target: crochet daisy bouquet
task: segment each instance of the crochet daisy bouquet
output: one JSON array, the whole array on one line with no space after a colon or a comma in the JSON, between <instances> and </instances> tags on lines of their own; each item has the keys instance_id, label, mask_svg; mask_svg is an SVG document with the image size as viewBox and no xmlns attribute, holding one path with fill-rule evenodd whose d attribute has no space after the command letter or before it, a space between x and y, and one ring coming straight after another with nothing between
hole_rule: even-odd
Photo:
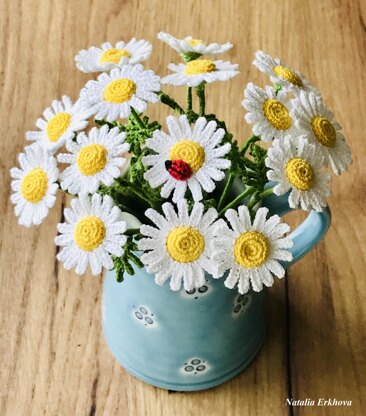
<instances>
[{"instance_id":1,"label":"crochet daisy bouquet","mask_svg":"<svg viewBox=\"0 0 366 416\"><path fill-rule=\"evenodd\" d=\"M160 33L159 38L180 53L182 63L167 66L174 73L162 78L140 64L149 57L152 49L150 42L133 39L127 43L119 42L114 46L108 43L81 51L75 58L77 68L85 73L101 72L97 79L88 81L76 102L65 96L59 101L53 101L36 123L38 130L27 132L26 139L35 142L19 155L20 168L11 169L13 194L11 198L20 224L28 226L41 224L56 201L56 194L61 189L74 197L71 201L71 207L64 210L65 222L58 225L57 246L63 246L57 256L66 269L74 268L77 274L85 273L89 264L94 275L100 274L103 268L116 270L117 281L122 281L126 272L132 276L135 269L145 267L159 286L169 279L171 289L177 292L183 285L186 292L204 286L206 272L216 278L223 277L226 288L236 288L242 295L251 289L258 291L273 284L273 277L284 277L283 261L290 261L292 241L286 234L290 229L277 215L271 216L262 201L266 196L287 194L290 207L322 212L329 194L327 166L337 175L346 170L351 162L351 155L339 125L323 102L319 92L298 72L261 51L256 53L253 65L270 77L272 85L261 88L249 82L244 92L245 120L252 125L253 134L241 146L233 137L225 123L205 111L206 95L210 82L226 81L238 74L238 65L202 57L227 52L232 44L207 44L191 37L180 40L166 33ZM149 103L169 106L172 112L163 127L143 114ZM187 88L187 103L179 103L163 91L161 84L170 84Z\"/></svg>"}]
</instances>

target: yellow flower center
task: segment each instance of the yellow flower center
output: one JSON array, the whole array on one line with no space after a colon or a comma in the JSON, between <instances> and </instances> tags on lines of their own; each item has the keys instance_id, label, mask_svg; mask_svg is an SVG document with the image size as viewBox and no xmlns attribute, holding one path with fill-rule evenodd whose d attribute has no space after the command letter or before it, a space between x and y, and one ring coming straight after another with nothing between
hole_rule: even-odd
<instances>
[{"instance_id":1,"label":"yellow flower center","mask_svg":"<svg viewBox=\"0 0 366 416\"><path fill-rule=\"evenodd\" d=\"M204 250L205 246L205 242L204 238L200 232L194 228L185 226L181 226L173 229L168 235L166 239L166 244L167 250L170 256L176 261L182 263L187 263L192 262L198 259Z\"/></svg>"},{"instance_id":2,"label":"yellow flower center","mask_svg":"<svg viewBox=\"0 0 366 416\"><path fill-rule=\"evenodd\" d=\"M22 195L24 199L31 203L37 203L43 199L47 192L48 184L48 178L47 174L43 169L39 168L35 168L24 176L22 182L20 190Z\"/></svg>"},{"instance_id":3,"label":"yellow flower center","mask_svg":"<svg viewBox=\"0 0 366 416\"><path fill-rule=\"evenodd\" d=\"M103 146L98 144L91 144L81 149L77 157L77 165L79 170L83 175L88 176L94 175L102 170L105 166L107 162L107 157L108 153L107 149Z\"/></svg>"},{"instance_id":4,"label":"yellow flower center","mask_svg":"<svg viewBox=\"0 0 366 416\"><path fill-rule=\"evenodd\" d=\"M205 160L205 153L203 148L197 143L190 140L183 140L172 146L169 156L170 160L181 160L188 164L193 172L197 172L202 166Z\"/></svg>"},{"instance_id":5,"label":"yellow flower center","mask_svg":"<svg viewBox=\"0 0 366 416\"><path fill-rule=\"evenodd\" d=\"M301 158L292 158L287 162L286 169L286 175L291 184L301 191L307 191L313 188L315 184L315 174L312 166L305 160Z\"/></svg>"},{"instance_id":6,"label":"yellow flower center","mask_svg":"<svg viewBox=\"0 0 366 416\"><path fill-rule=\"evenodd\" d=\"M95 216L87 216L80 220L76 225L74 232L74 238L76 245L84 251L90 252L100 246L104 239L106 234L106 229L103 221L99 218Z\"/></svg>"},{"instance_id":7,"label":"yellow flower center","mask_svg":"<svg viewBox=\"0 0 366 416\"><path fill-rule=\"evenodd\" d=\"M242 266L248 268L255 268L261 266L267 259L269 255L270 249L270 244L267 238L262 233L255 231L250 231L242 234L236 239L234 247L234 253L236 261Z\"/></svg>"},{"instance_id":8,"label":"yellow flower center","mask_svg":"<svg viewBox=\"0 0 366 416\"><path fill-rule=\"evenodd\" d=\"M204 73L212 72L216 70L216 67L214 63L210 60L202 59L197 59L199 60L194 60L187 63L185 69L185 74L188 75L194 75Z\"/></svg>"},{"instance_id":9,"label":"yellow flower center","mask_svg":"<svg viewBox=\"0 0 366 416\"><path fill-rule=\"evenodd\" d=\"M278 76L294 85L302 87L303 83L301 79L295 72L288 68L280 65L279 66L275 66L273 69L274 73Z\"/></svg>"},{"instance_id":10,"label":"yellow flower center","mask_svg":"<svg viewBox=\"0 0 366 416\"><path fill-rule=\"evenodd\" d=\"M128 50L122 49L118 49L112 48L114 49L109 49L104 51L100 57L99 62L102 63L111 63L118 64L120 61L122 57L130 57L131 55Z\"/></svg>"},{"instance_id":11,"label":"yellow flower center","mask_svg":"<svg viewBox=\"0 0 366 416\"><path fill-rule=\"evenodd\" d=\"M56 142L60 137L67 129L69 126L71 122L71 114L65 112L61 112L52 117L49 121L47 125L46 132L48 139L52 142Z\"/></svg>"},{"instance_id":12,"label":"yellow flower center","mask_svg":"<svg viewBox=\"0 0 366 416\"><path fill-rule=\"evenodd\" d=\"M136 84L132 80L128 79L118 79L109 83L103 92L103 98L110 103L119 104L130 100L136 91Z\"/></svg>"},{"instance_id":13,"label":"yellow flower center","mask_svg":"<svg viewBox=\"0 0 366 416\"><path fill-rule=\"evenodd\" d=\"M319 142L323 145L327 147L334 147L336 143L336 131L333 125L330 121L325 118L319 116L315 116L311 121L311 126L314 134Z\"/></svg>"},{"instance_id":14,"label":"yellow flower center","mask_svg":"<svg viewBox=\"0 0 366 416\"><path fill-rule=\"evenodd\" d=\"M188 40L188 43L193 47L194 47L200 44L205 44L204 41L203 41L199 39L192 39Z\"/></svg>"},{"instance_id":15,"label":"yellow flower center","mask_svg":"<svg viewBox=\"0 0 366 416\"><path fill-rule=\"evenodd\" d=\"M287 107L279 101L274 99L269 99L264 101L263 106L263 112L265 117L269 122L272 126L279 130L286 130L290 128L292 124L292 120L289 114Z\"/></svg>"}]
</instances>

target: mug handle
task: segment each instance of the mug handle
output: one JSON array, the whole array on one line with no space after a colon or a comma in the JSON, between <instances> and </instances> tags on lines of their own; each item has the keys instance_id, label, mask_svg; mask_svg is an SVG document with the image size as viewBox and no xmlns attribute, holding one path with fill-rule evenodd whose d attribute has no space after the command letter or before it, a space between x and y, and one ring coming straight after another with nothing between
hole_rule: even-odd
<instances>
[{"instance_id":1,"label":"mug handle","mask_svg":"<svg viewBox=\"0 0 366 416\"><path fill-rule=\"evenodd\" d=\"M289 262L282 262L283 266L287 268L302 258L318 243L322 240L329 228L331 220L331 212L328 206L321 213L314 210L311 211L305 221L289 234L294 243L293 247L289 250L293 256L293 260ZM280 217L293 210L288 206L288 194L279 196L271 195L265 198L263 202L263 206L268 206L272 215L277 213Z\"/></svg>"}]
</instances>

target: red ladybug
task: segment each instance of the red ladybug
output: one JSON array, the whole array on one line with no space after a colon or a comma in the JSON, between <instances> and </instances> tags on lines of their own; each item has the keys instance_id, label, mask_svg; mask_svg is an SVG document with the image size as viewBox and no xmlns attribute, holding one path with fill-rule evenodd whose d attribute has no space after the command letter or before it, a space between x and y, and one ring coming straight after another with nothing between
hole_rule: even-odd
<instances>
[{"instance_id":1,"label":"red ladybug","mask_svg":"<svg viewBox=\"0 0 366 416\"><path fill-rule=\"evenodd\" d=\"M188 163L187 163L182 160L166 160L165 162L165 166L167 170L170 174L173 177L178 180L187 180L192 174L193 173L191 168Z\"/></svg>"}]
</instances>

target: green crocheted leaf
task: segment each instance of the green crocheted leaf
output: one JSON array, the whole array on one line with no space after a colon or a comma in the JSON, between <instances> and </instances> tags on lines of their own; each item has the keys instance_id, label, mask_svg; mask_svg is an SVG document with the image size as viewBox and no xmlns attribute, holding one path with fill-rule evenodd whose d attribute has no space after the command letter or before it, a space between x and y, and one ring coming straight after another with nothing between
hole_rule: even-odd
<instances>
[{"instance_id":1,"label":"green crocheted leaf","mask_svg":"<svg viewBox=\"0 0 366 416\"><path fill-rule=\"evenodd\" d=\"M135 252L139 250L135 241L133 240L134 236L132 235L127 237L127 241L124 247L123 255L119 257L113 255L112 257L114 264L114 269L116 272L116 276L117 282L123 282L125 273L128 273L130 276L135 274L132 264L136 265L139 268L143 268L144 266L140 259L136 256Z\"/></svg>"}]
</instances>

